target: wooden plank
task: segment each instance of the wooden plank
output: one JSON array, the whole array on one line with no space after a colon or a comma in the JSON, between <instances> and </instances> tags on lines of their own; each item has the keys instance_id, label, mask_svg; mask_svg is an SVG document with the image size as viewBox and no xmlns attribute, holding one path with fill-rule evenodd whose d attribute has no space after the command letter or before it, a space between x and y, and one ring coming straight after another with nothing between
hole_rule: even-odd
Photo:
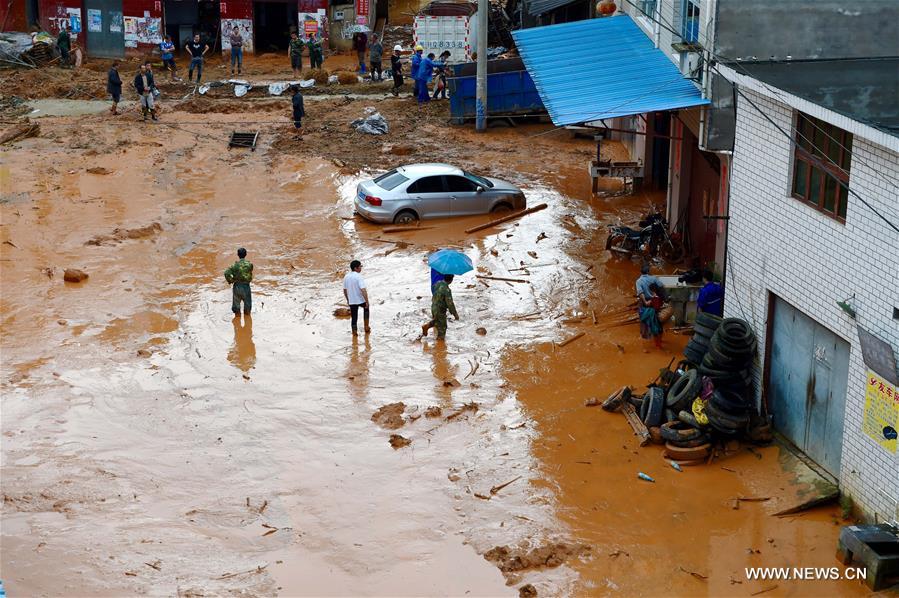
<instances>
[{"instance_id":1,"label":"wooden plank","mask_svg":"<svg viewBox=\"0 0 899 598\"><path fill-rule=\"evenodd\" d=\"M421 226L398 226L396 227L388 227L381 230L382 233L393 233L415 231L422 230L426 230L436 228L432 226L419 227Z\"/></svg>"},{"instance_id":2,"label":"wooden plank","mask_svg":"<svg viewBox=\"0 0 899 598\"><path fill-rule=\"evenodd\" d=\"M559 347L563 347L569 344L582 337L586 334L585 332L581 332L565 340L558 344Z\"/></svg>"},{"instance_id":3,"label":"wooden plank","mask_svg":"<svg viewBox=\"0 0 899 598\"><path fill-rule=\"evenodd\" d=\"M464 231L468 234L489 228L521 217L544 209L549 206L545 203L536 206L489 222L466 230Z\"/></svg>"},{"instance_id":4,"label":"wooden plank","mask_svg":"<svg viewBox=\"0 0 899 598\"><path fill-rule=\"evenodd\" d=\"M645 446L651 442L651 437L647 428L637 414L633 405L630 402L626 401L622 404L620 411L622 412L634 431L636 435L640 437L640 445Z\"/></svg>"},{"instance_id":5,"label":"wooden plank","mask_svg":"<svg viewBox=\"0 0 899 598\"><path fill-rule=\"evenodd\" d=\"M498 277L486 276L481 275L477 275L476 278L482 279L500 281L515 283L530 283L530 280Z\"/></svg>"}]
</instances>

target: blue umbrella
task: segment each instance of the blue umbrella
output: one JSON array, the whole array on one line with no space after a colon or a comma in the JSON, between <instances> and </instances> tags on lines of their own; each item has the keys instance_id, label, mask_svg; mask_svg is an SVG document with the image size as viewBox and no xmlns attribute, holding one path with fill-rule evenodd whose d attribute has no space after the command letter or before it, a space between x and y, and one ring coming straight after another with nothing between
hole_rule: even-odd
<instances>
[{"instance_id":1,"label":"blue umbrella","mask_svg":"<svg viewBox=\"0 0 899 598\"><path fill-rule=\"evenodd\" d=\"M470 258L464 254L454 250L448 249L442 249L430 255L428 260L429 266L438 272L445 275L460 275L468 272L474 269Z\"/></svg>"}]
</instances>

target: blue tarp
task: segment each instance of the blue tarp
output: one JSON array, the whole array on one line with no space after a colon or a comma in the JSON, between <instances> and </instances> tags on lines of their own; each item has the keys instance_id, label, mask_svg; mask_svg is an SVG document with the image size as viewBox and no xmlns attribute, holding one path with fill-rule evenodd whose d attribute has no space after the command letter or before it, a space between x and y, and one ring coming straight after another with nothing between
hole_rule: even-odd
<instances>
[{"instance_id":1,"label":"blue tarp","mask_svg":"<svg viewBox=\"0 0 899 598\"><path fill-rule=\"evenodd\" d=\"M654 47L653 43L629 16L622 15L526 29L512 32L518 49L554 124L561 126L623 116L691 107L708 104L709 100L703 99L695 84L685 78L672 61L660 50Z\"/></svg>"}]
</instances>

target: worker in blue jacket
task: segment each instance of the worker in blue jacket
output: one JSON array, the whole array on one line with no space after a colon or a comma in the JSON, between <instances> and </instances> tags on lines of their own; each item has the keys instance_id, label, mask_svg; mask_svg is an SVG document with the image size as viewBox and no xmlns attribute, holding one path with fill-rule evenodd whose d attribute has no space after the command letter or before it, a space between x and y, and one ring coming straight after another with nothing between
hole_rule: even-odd
<instances>
[{"instance_id":1,"label":"worker in blue jacket","mask_svg":"<svg viewBox=\"0 0 899 598\"><path fill-rule=\"evenodd\" d=\"M410 74L413 80L413 97L418 97L419 93L418 74L420 64L422 60L423 48L421 45L416 45L414 53L411 59L411 63Z\"/></svg>"},{"instance_id":2,"label":"worker in blue jacket","mask_svg":"<svg viewBox=\"0 0 899 598\"><path fill-rule=\"evenodd\" d=\"M430 53L421 61L418 72L418 83L419 89L418 100L420 104L431 101L428 85L433 78L433 74L436 63L434 54Z\"/></svg>"}]
</instances>

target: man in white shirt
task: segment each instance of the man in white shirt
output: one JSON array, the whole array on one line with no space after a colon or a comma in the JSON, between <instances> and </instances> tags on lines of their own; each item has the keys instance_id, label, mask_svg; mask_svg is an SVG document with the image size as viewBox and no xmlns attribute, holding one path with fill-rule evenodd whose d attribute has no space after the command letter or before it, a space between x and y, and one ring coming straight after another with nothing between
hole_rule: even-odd
<instances>
[{"instance_id":1,"label":"man in white shirt","mask_svg":"<svg viewBox=\"0 0 899 598\"><path fill-rule=\"evenodd\" d=\"M364 312L364 330L366 334L370 333L369 321L370 309L365 279L361 275L362 263L357 260L353 260L350 264L350 272L345 276L343 286L344 294L351 311L351 324L353 336L358 336L357 327L359 306L363 307Z\"/></svg>"}]
</instances>

